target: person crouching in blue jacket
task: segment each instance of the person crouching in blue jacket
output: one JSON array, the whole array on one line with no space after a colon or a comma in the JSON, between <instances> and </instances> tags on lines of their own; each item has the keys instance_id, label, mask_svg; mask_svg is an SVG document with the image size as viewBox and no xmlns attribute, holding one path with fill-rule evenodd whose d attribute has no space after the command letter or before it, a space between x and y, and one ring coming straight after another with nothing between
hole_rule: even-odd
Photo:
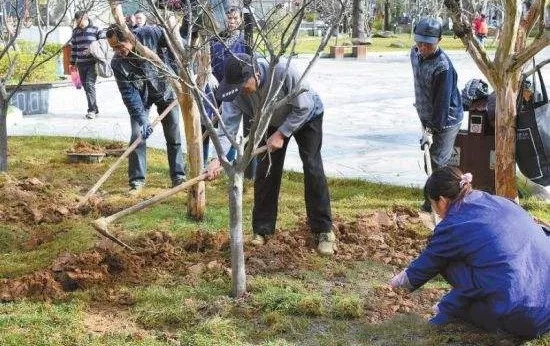
<instances>
[{"instance_id":1,"label":"person crouching in blue jacket","mask_svg":"<svg viewBox=\"0 0 550 346\"><path fill-rule=\"evenodd\" d=\"M550 331L550 239L530 215L519 206L504 198L471 189L472 176L468 173L464 174L456 167L445 167L435 171L428 179L424 189L433 209L442 219L436 227L427 247L407 268L393 278L389 284L394 288L405 288L414 291L439 274L453 287L434 308L436 315L429 321L433 324L442 325L457 319L470 322L491 332L503 331L523 337L536 337Z\"/></svg>"},{"instance_id":2,"label":"person crouching in blue jacket","mask_svg":"<svg viewBox=\"0 0 550 346\"><path fill-rule=\"evenodd\" d=\"M106 33L109 44L115 50L115 55L111 63L115 78L124 103L129 112L132 131L130 143L134 142L140 134L144 139L129 156L128 177L129 175L130 195L138 192L144 187L147 167L146 156L146 145L145 141L154 130L149 123L148 112L153 104L157 105L157 110L160 115L175 99L175 94L168 83L166 74L146 59L140 56L135 52L133 43L128 40L117 25L113 24L108 28ZM161 121L166 141L168 161L172 186L176 186L185 181L185 168L182 150L178 110L174 107ZM158 54L161 58L165 58L163 48L167 47L162 29L157 26L143 26L133 31L137 40Z\"/></svg>"}]
</instances>

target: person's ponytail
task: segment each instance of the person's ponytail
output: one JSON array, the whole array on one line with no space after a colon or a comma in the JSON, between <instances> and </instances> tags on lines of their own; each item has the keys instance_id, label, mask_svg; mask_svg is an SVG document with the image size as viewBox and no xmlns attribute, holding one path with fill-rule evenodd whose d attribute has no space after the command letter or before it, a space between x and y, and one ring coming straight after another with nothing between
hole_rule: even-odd
<instances>
[{"instance_id":1,"label":"person's ponytail","mask_svg":"<svg viewBox=\"0 0 550 346\"><path fill-rule=\"evenodd\" d=\"M453 202L458 200L462 200L472 189L471 183L473 177L471 173L462 173L457 167L446 166L434 171L427 181L424 188L424 194L430 199L436 201L441 197L445 197L449 199Z\"/></svg>"}]
</instances>

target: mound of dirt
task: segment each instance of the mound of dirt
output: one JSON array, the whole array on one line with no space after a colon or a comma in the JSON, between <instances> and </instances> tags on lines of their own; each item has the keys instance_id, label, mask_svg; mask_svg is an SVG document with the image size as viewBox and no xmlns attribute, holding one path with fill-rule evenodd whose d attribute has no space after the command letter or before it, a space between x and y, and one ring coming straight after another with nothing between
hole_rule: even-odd
<instances>
[{"instance_id":1,"label":"mound of dirt","mask_svg":"<svg viewBox=\"0 0 550 346\"><path fill-rule=\"evenodd\" d=\"M421 223L418 213L407 208L399 207L392 212L378 211L359 215L355 222L348 223L337 220L334 222L337 241L337 247L334 258L338 261L350 261L370 259L387 264L404 267L419 254L426 244L426 239L418 235L407 227L411 224L417 224ZM258 273L287 271L307 267L307 259L314 253L316 244L307 224L304 220L297 230L278 232L268 238L268 244L260 248L247 248L246 255L247 272L253 275Z\"/></svg>"},{"instance_id":2,"label":"mound of dirt","mask_svg":"<svg viewBox=\"0 0 550 346\"><path fill-rule=\"evenodd\" d=\"M170 270L179 265L182 260L181 251L177 251L170 236L161 232L154 232L140 238L137 242L141 249L135 253L129 253L118 248L108 247L97 247L89 251L77 255L69 253L64 253L56 259L49 269L16 279L5 279L1 281L0 300L9 301L27 297L43 300L48 300L62 297L64 293L99 285L109 286L122 283L138 283L149 280L164 270Z\"/></svg>"},{"instance_id":3,"label":"mound of dirt","mask_svg":"<svg viewBox=\"0 0 550 346\"><path fill-rule=\"evenodd\" d=\"M0 301L10 301L27 297L43 300L62 298L67 292L98 286L104 287L104 292L116 292L98 300L117 299L116 288L130 284L146 284L167 273L181 273L191 285L201 274L210 273L215 277L231 274L229 234L225 232L211 233L198 230L182 241L175 241L169 234L162 232L153 232L133 240L130 245L137 251L130 253L105 240L93 249L77 255L68 253L60 255L48 269L20 278L0 281ZM404 267L418 254L426 243L426 239L417 235L409 227L420 222L416 212L403 208L395 208L392 212L378 211L358 215L355 221L348 223L339 220L335 221L335 233L338 239L334 260L338 262L352 262L358 260L370 259L398 267ZM264 247L245 246L245 257L247 274L253 275L277 272L289 272L299 269L306 269L312 264L311 257L315 255L315 241L306 222L302 221L295 230L276 232ZM387 320L398 313L416 313L426 317L430 315L432 305L437 302L445 290L441 289L423 289L417 293L395 292L388 287L376 287L374 293L365 306L367 320L371 323ZM19 193L26 196L29 192L22 188ZM122 299L125 304L131 304L131 299Z\"/></svg>"},{"instance_id":4,"label":"mound of dirt","mask_svg":"<svg viewBox=\"0 0 550 346\"><path fill-rule=\"evenodd\" d=\"M0 221L22 223L32 225L43 223L59 223L65 218L74 216L75 212L70 205L71 201L67 200L62 191L52 191L51 186L43 182L36 178L29 178L18 180L9 176L5 176L0 183Z\"/></svg>"},{"instance_id":5,"label":"mound of dirt","mask_svg":"<svg viewBox=\"0 0 550 346\"><path fill-rule=\"evenodd\" d=\"M54 278L51 271L44 270L33 273L14 280L2 279L0 281L0 301L4 302L11 301L21 298L29 298L46 301L60 298L65 294L61 286Z\"/></svg>"},{"instance_id":6,"label":"mound of dirt","mask_svg":"<svg viewBox=\"0 0 550 346\"><path fill-rule=\"evenodd\" d=\"M73 146L73 147L67 152L72 153L91 154L104 153L104 149L101 146L82 141L77 141Z\"/></svg>"}]
</instances>

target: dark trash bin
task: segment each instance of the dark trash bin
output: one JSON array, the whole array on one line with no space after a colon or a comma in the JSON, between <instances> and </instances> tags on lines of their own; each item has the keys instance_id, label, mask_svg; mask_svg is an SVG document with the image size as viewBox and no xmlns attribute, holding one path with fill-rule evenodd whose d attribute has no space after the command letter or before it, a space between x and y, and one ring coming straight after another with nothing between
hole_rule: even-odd
<instances>
[{"instance_id":1,"label":"dark trash bin","mask_svg":"<svg viewBox=\"0 0 550 346\"><path fill-rule=\"evenodd\" d=\"M468 126L466 130L461 129L456 137L453 155L449 164L459 167L460 171L472 173L474 177L473 182L473 187L490 193L495 193L495 176L494 172L495 164L495 137L494 118L489 117L488 112L488 105L493 93L490 97L473 101L466 112L467 116Z\"/></svg>"}]
</instances>

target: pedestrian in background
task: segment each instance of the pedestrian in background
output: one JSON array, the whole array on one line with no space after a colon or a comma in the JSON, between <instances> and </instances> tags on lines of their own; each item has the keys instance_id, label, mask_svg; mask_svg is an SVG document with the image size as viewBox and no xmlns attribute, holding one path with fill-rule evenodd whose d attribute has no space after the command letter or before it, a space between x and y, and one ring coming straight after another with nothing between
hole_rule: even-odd
<instances>
[{"instance_id":1,"label":"pedestrian in background","mask_svg":"<svg viewBox=\"0 0 550 346\"><path fill-rule=\"evenodd\" d=\"M480 14L475 17L473 22L472 24L472 28L474 32L474 34L479 43L483 46L488 33L488 25L486 19L486 15L484 14Z\"/></svg>"},{"instance_id":2,"label":"pedestrian in background","mask_svg":"<svg viewBox=\"0 0 550 346\"><path fill-rule=\"evenodd\" d=\"M221 41L216 38L211 41L211 63L214 75L218 81L223 80L224 75L225 63L231 54L240 53L247 53L247 49L244 34L241 29L242 21L242 12L240 8L236 7L230 7L226 13L227 27L225 31L220 34Z\"/></svg>"},{"instance_id":3,"label":"pedestrian in background","mask_svg":"<svg viewBox=\"0 0 550 346\"><path fill-rule=\"evenodd\" d=\"M123 100L129 112L132 132L130 143L132 143L141 135L144 139L129 156L128 177L129 175L130 194L137 194L145 185L147 165L146 156L146 140L153 131L149 121L148 114L151 107L154 103L160 115L175 99L175 94L169 85L167 76L149 61L141 57L135 52L133 43L128 40L117 25L113 24L107 29L107 40L116 53L111 64L117 84ZM182 150L180 127L180 117L176 107L171 109L161 122L163 127L167 150L167 155L172 186L180 185L185 179L185 168ZM139 42L160 55L166 46L165 37L162 29L157 26L144 26L133 31L134 35Z\"/></svg>"},{"instance_id":4,"label":"pedestrian in background","mask_svg":"<svg viewBox=\"0 0 550 346\"><path fill-rule=\"evenodd\" d=\"M74 18L76 27L72 31L71 44L71 50L70 69L77 69L86 95L87 103L87 111L85 115L86 119L93 119L99 114L97 103L95 86L97 77L96 65L97 61L95 57L91 55L89 47L92 42L105 37L104 34L98 27L94 26L85 11L76 11Z\"/></svg>"},{"instance_id":5,"label":"pedestrian in background","mask_svg":"<svg viewBox=\"0 0 550 346\"><path fill-rule=\"evenodd\" d=\"M317 250L319 254L329 256L333 254L336 239L333 231L329 190L324 171L321 154L322 140L322 127L324 108L319 95L304 82L298 87L302 92L288 100L286 104L274 110L268 129L260 145L266 145L270 154L258 159L257 176L254 182L254 201L252 226L254 235L251 243L256 246L264 245L266 241L275 231L281 182L287 147L291 137L295 138L303 165L306 209L309 226L317 241ZM254 111L270 86L269 79L273 75L273 84L275 88L282 83L277 99L282 99L294 92L301 75L289 62L282 58L274 67L274 72L270 71L269 63L264 59L241 53L229 57L225 65L224 78L220 83L218 94L223 103L221 116L229 133L237 134L241 122L254 117ZM219 174L220 161L216 158L211 161L207 167L208 179L215 179ZM227 138L219 130L224 156L229 153L231 145Z\"/></svg>"},{"instance_id":6,"label":"pedestrian in background","mask_svg":"<svg viewBox=\"0 0 550 346\"><path fill-rule=\"evenodd\" d=\"M416 44L412 49L410 55L414 79L415 101L415 107L424 130L424 134L421 140L421 149L425 148L429 141L433 140L433 144L429 147L431 163L433 170L447 165L451 157L455 139L458 133L463 117L463 110L460 93L457 86L457 74L450 59L439 46L441 39L441 25L435 18L422 18L414 28L414 37ZM432 211L429 202L426 197L422 209L426 211Z\"/></svg>"},{"instance_id":7,"label":"pedestrian in background","mask_svg":"<svg viewBox=\"0 0 550 346\"><path fill-rule=\"evenodd\" d=\"M220 38L214 37L210 43L211 47L210 51L211 59L212 73L218 82L223 81L226 62L232 54L247 53L247 47L243 31L241 30L243 21L241 8L233 6L228 8L226 12L226 30L219 34ZM245 174L249 178L253 178L256 165L256 158L250 162L249 168ZM243 123L244 136L247 136L250 130L250 122ZM203 149L207 153L209 149L209 139L207 138L203 143ZM215 104L220 105L221 100L217 99ZM202 126L203 132L206 130L206 127ZM207 89L213 89L208 86Z\"/></svg>"},{"instance_id":8,"label":"pedestrian in background","mask_svg":"<svg viewBox=\"0 0 550 346\"><path fill-rule=\"evenodd\" d=\"M135 25L134 28L138 28L146 25L147 23L147 17L145 13L141 10L137 10L134 14L135 21Z\"/></svg>"}]
</instances>

